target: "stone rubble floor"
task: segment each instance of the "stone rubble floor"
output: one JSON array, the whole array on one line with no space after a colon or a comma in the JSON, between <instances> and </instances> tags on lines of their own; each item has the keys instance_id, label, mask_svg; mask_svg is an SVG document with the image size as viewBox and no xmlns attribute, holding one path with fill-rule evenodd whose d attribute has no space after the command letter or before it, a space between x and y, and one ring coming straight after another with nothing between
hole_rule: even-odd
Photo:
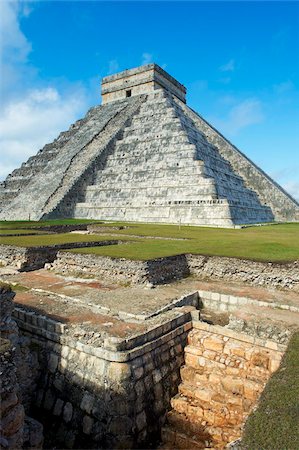
<instances>
[{"instance_id":1,"label":"stone rubble floor","mask_svg":"<svg viewBox=\"0 0 299 450\"><path fill-rule=\"evenodd\" d=\"M175 308L159 314L160 309L185 295L201 290L251 298L257 300L299 307L299 301L298 294L294 292L222 282L204 281L191 277L165 285L161 285L154 288L143 286L126 286L101 280L65 277L43 269L30 272L18 272L0 268L0 280L17 284L15 302L16 304L66 323L74 332L79 329L83 330L87 333L97 333L103 338L107 336L115 336L123 338L142 333L175 317L189 307ZM245 319L282 321L289 326L299 326L299 313L290 311L251 305L240 306L233 314L238 317ZM228 314L219 314L215 311L203 309L203 316L215 323L226 325L228 321ZM137 320L133 316L145 316L149 314L157 314L148 320Z\"/></svg>"}]
</instances>

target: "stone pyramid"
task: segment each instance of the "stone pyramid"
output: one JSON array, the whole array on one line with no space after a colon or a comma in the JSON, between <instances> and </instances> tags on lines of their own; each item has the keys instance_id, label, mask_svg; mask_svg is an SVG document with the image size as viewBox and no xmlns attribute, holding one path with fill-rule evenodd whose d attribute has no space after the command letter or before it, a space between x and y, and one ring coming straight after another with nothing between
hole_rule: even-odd
<instances>
[{"instance_id":1,"label":"stone pyramid","mask_svg":"<svg viewBox=\"0 0 299 450\"><path fill-rule=\"evenodd\" d=\"M0 219L12 220L70 217L109 220L223 226L262 222L299 220L299 205L295 200L200 116L185 104L186 88L156 64L149 64L104 78L102 82L102 105L91 109L84 119L78 121L52 143L48 144L19 168L12 172L0 186Z\"/></svg>"}]
</instances>

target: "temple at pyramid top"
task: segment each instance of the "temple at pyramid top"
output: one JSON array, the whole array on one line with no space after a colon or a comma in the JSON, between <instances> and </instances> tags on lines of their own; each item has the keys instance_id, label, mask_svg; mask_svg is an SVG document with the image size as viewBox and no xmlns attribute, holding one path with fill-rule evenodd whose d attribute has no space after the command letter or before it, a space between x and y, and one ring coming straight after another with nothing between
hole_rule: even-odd
<instances>
[{"instance_id":1,"label":"temple at pyramid top","mask_svg":"<svg viewBox=\"0 0 299 450\"><path fill-rule=\"evenodd\" d=\"M102 78L102 103L105 104L114 101L142 94L148 94L158 89L164 89L173 94L182 101L186 103L186 88L174 78L156 64L149 64L123 71L113 75Z\"/></svg>"},{"instance_id":2,"label":"temple at pyramid top","mask_svg":"<svg viewBox=\"0 0 299 450\"><path fill-rule=\"evenodd\" d=\"M90 109L84 117L78 121L16 169L0 185L0 219L5 220L62 218L70 217L117 221L186 224L230 227L240 224L279 221L299 221L299 204L291 196L202 117L186 105L186 88L156 64L149 64L102 78L102 104Z\"/></svg>"}]
</instances>

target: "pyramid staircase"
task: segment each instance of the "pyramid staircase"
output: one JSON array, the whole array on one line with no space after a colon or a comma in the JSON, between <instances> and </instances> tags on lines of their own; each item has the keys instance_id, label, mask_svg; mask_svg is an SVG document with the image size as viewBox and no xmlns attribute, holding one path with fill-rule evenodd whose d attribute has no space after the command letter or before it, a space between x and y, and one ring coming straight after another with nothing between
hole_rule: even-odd
<instances>
[{"instance_id":1,"label":"pyramid staircase","mask_svg":"<svg viewBox=\"0 0 299 450\"><path fill-rule=\"evenodd\" d=\"M75 217L84 217L111 220L200 224L207 225L214 223L223 226L232 226L232 218L235 223L273 220L270 209L261 204L256 193L244 186L243 179L234 172L229 162L220 155L216 147L208 143L205 137L189 118L181 111L169 93L161 90L149 95L138 111L132 118L131 123L124 128L122 138L116 142L114 150L108 157L104 168L99 169L92 184L87 187L84 201L78 202L75 209Z\"/></svg>"},{"instance_id":2,"label":"pyramid staircase","mask_svg":"<svg viewBox=\"0 0 299 450\"><path fill-rule=\"evenodd\" d=\"M52 143L48 144L19 168L12 172L0 186L0 219L9 220L69 217L119 221L183 224L229 227L239 224L278 221L299 221L299 205L295 200L200 116L185 104L186 88L154 63L103 78L102 87L103 104L91 109L83 119L78 121Z\"/></svg>"}]
</instances>

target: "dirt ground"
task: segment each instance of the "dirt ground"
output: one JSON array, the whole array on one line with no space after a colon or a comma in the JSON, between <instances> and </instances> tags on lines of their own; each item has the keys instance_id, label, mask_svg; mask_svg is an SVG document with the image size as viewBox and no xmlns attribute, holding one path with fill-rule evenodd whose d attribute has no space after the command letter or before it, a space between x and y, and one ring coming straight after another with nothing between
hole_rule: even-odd
<instances>
[{"instance_id":1,"label":"dirt ground","mask_svg":"<svg viewBox=\"0 0 299 450\"><path fill-rule=\"evenodd\" d=\"M88 279L65 277L43 269L30 272L12 272L0 267L0 280L8 282L15 286L15 304L56 319L77 330L79 334L85 333L85 337L93 339L109 335L117 336L123 338L141 333L178 315L183 311L179 308L175 308L161 314L159 310L168 305L172 307L172 302L188 294L201 290L216 292L249 298L266 302L275 302L279 308L281 304L299 307L299 299L296 293L266 288L246 286L238 284L206 281L201 281L191 277L165 285L158 286L154 288L141 286L124 286L118 283L113 284L101 279ZM252 318L258 321L264 319L283 322L288 326L299 325L299 313L273 308L250 305L238 307L235 316L245 319ZM228 314L202 309L202 317L210 322L225 325L228 321ZM148 315L155 315L151 319L145 320Z\"/></svg>"}]
</instances>

